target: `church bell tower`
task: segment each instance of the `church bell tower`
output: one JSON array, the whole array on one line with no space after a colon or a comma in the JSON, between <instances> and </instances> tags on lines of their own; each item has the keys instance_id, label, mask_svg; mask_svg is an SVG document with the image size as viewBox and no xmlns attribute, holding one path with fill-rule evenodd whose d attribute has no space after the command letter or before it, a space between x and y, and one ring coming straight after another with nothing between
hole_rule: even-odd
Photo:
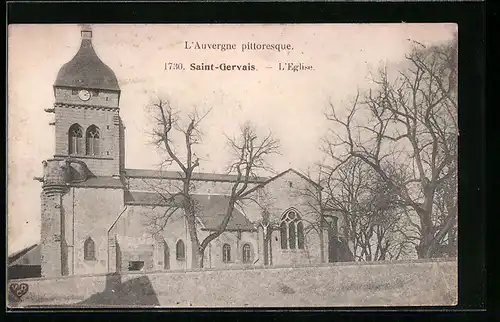
<instances>
[{"instance_id":1,"label":"church bell tower","mask_svg":"<svg viewBox=\"0 0 500 322\"><path fill-rule=\"evenodd\" d=\"M75 56L60 69L53 87L55 99L54 107L44 110L55 115L54 121L49 124L55 127L55 151L53 159L43 161L44 173L43 178L36 178L42 182L41 205L41 256L42 276L51 277L72 274L70 262L74 249L73 240L74 229L71 225L72 220L64 209L63 199L73 184L82 182L92 178L121 178L124 165L124 130L119 113L120 89L114 72L100 60L92 44L92 28L84 25L81 29L81 45Z\"/></svg>"},{"instance_id":2,"label":"church bell tower","mask_svg":"<svg viewBox=\"0 0 500 322\"><path fill-rule=\"evenodd\" d=\"M82 161L86 164L91 173L96 176L119 176L122 170L123 160L121 143L122 139L121 122L119 114L120 89L114 72L100 60L92 44L92 29L88 26L83 26L81 30L81 43L80 48L74 57L59 70L54 86L55 103L53 109L48 111L55 113L55 137L56 143L55 158L70 158Z\"/></svg>"}]
</instances>

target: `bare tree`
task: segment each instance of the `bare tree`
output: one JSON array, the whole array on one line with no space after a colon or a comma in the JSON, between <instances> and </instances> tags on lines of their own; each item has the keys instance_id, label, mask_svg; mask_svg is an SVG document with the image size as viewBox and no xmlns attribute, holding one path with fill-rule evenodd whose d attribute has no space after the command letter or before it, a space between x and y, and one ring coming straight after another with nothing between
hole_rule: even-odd
<instances>
[{"instance_id":1,"label":"bare tree","mask_svg":"<svg viewBox=\"0 0 500 322\"><path fill-rule=\"evenodd\" d=\"M333 168L326 165L320 165L319 172L322 190L323 207L340 215L342 220L341 233L353 245L352 254L357 261L370 261L390 259L397 259L407 254L408 239L397 232L401 229L401 220L395 213L398 206L395 201L394 194L390 192L383 181L378 181L375 173L359 159L352 158L338 167Z\"/></svg>"},{"instance_id":2,"label":"bare tree","mask_svg":"<svg viewBox=\"0 0 500 322\"><path fill-rule=\"evenodd\" d=\"M419 44L406 57L407 66L398 71L396 78L384 68L373 81L377 87L363 94L358 93L351 106L347 108L347 117L338 116L338 110L331 104L326 116L335 127L326 141L325 150L330 158L338 166L353 158L360 160L371 168L381 180L387 184L387 188L397 194L399 203L411 210L409 224L418 228L418 242L416 249L419 258L438 256L437 250L456 223L457 211L451 207L446 213L441 212L442 216L436 216L436 196L440 188L457 176L457 143L458 136L457 113L457 40L453 39L450 43L426 48ZM339 125L342 133L338 133Z\"/></svg>"},{"instance_id":3,"label":"bare tree","mask_svg":"<svg viewBox=\"0 0 500 322\"><path fill-rule=\"evenodd\" d=\"M175 112L168 101L158 98L152 105L156 126L153 131L154 144L166 152L166 157L161 164L169 166L173 164L180 169L179 178L181 185L174 190L170 189L162 189L159 184L153 188L161 198L161 204L166 206L164 213L152 217L150 221L153 227L154 233L157 233L165 228L169 220L178 209L182 208L186 219L189 236L192 246L191 252L193 260L193 266L196 267L200 262L199 257L203 255L197 232L197 212L195 199L193 197L192 192L194 188L192 181L193 174L199 166L199 159L193 151L193 147L201 142L202 138L202 134L200 130L200 124L208 114L210 110L205 113L201 114L196 109L187 116L187 124L182 124L179 113ZM183 153L177 151L177 143L182 141Z\"/></svg>"},{"instance_id":4,"label":"bare tree","mask_svg":"<svg viewBox=\"0 0 500 322\"><path fill-rule=\"evenodd\" d=\"M278 140L274 138L270 131L267 136L260 138L257 134L255 128L249 121L240 128L239 136L232 138L226 136L227 142L232 155L231 161L227 169L227 172L236 176L234 181L233 181L225 214L219 226L214 230L204 239L200 245L200 262L199 266L203 268L203 254L206 247L226 230L228 224L232 217L236 205L248 200L259 204L259 200L252 195L256 188L251 184L261 171L273 171L267 160L269 156L279 153L280 146Z\"/></svg>"},{"instance_id":5,"label":"bare tree","mask_svg":"<svg viewBox=\"0 0 500 322\"><path fill-rule=\"evenodd\" d=\"M193 146L201 142L202 136L200 129L200 123L207 116L208 112L201 114L196 110L188 116L188 122L186 126L182 127L178 113L173 111L168 101L159 99L151 105L154 109L158 126L153 132L155 144L165 150L167 157L162 163L168 165L174 164L181 169L179 178L181 185L175 189L175 187L163 188L159 185L150 185L161 198L159 204L166 205L164 212L158 215L154 215L148 220L155 234L163 230L172 216L178 209L183 208L192 247L191 251L193 268L202 268L204 264L204 252L208 245L225 231L235 209L235 205L246 200L253 199L251 194L254 190L251 183L259 171L272 169L266 161L268 156L279 152L279 143L270 133L260 140L253 126L249 122L241 128L241 134L236 138L227 138L228 144L233 154L233 160L228 168L228 173L237 174L232 186L226 211L220 225L201 241L198 235L198 215L200 210L193 196L194 186L192 182L193 173L199 166L200 161L193 150ZM175 148L174 132L181 135L184 148L183 157Z\"/></svg>"}]
</instances>

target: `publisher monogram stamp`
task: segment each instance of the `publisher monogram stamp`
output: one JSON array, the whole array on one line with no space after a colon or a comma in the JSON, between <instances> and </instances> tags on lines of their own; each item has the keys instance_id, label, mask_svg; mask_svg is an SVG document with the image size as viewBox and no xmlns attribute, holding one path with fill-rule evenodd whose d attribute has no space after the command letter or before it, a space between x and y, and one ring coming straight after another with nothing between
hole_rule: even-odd
<instances>
[{"instance_id":1,"label":"publisher monogram stamp","mask_svg":"<svg viewBox=\"0 0 500 322\"><path fill-rule=\"evenodd\" d=\"M20 299L28 292L29 288L28 284L24 283L12 283L10 284L9 285L9 289L10 293L16 297L16 298Z\"/></svg>"}]
</instances>

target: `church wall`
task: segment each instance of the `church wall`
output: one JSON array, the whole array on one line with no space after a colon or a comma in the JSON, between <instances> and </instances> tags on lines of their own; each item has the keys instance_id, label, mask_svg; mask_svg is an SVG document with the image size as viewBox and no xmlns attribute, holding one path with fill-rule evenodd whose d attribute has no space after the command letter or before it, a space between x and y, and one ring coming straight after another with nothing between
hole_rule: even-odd
<instances>
[{"instance_id":1,"label":"church wall","mask_svg":"<svg viewBox=\"0 0 500 322\"><path fill-rule=\"evenodd\" d=\"M73 209L65 209L67 213L73 213L74 219L74 232L75 236L74 253L74 274L104 273L108 271L108 239L107 232L123 209L123 189L95 188L72 188L72 193L65 195L65 199L68 198L72 199ZM90 236L95 244L95 260L84 260L84 243ZM64 205L68 202L65 200Z\"/></svg>"},{"instance_id":2,"label":"church wall","mask_svg":"<svg viewBox=\"0 0 500 322\"><path fill-rule=\"evenodd\" d=\"M241 232L240 238L238 238L238 232L223 232L217 239L213 240L205 250L204 263L204 268L220 268L243 267L251 267L255 266L254 262L259 258L259 254L260 248L257 239L257 232ZM245 263L243 261L243 247L245 244L249 244L251 248L251 257L249 262ZM223 261L223 247L224 243L230 245L231 251L230 261L226 262ZM200 242L210 233L207 231L202 231L198 233Z\"/></svg>"},{"instance_id":3,"label":"church wall","mask_svg":"<svg viewBox=\"0 0 500 322\"><path fill-rule=\"evenodd\" d=\"M119 153L120 149L119 144L119 135L120 133L119 124L115 124L118 117L118 110L108 110L97 108L67 107L56 107L55 114L56 156L67 156L69 145L68 139L69 129L73 124L77 123L83 128L84 136L87 129L90 125L95 125L99 128L101 136L100 143L100 150L101 154L97 156L91 156L81 155L82 160L86 162L88 167L95 175L104 176L119 175Z\"/></svg>"},{"instance_id":4,"label":"church wall","mask_svg":"<svg viewBox=\"0 0 500 322\"><path fill-rule=\"evenodd\" d=\"M110 235L116 236L119 245L120 259L119 270L126 271L128 270L129 261L145 261L144 271L151 271L164 270L164 253L160 241L165 241L168 247L169 253L169 269L173 270L190 268L190 245L184 216L181 210L176 211L169 220L164 230L158 233L158 236L153 236L154 227L151 223L151 219L160 216L165 213L166 207L136 206L129 205L124 213L117 222L115 227ZM185 259L177 259L176 254L176 244L181 238L185 245Z\"/></svg>"},{"instance_id":5,"label":"church wall","mask_svg":"<svg viewBox=\"0 0 500 322\"><path fill-rule=\"evenodd\" d=\"M117 236L119 246L119 271L128 271L129 261L144 261L144 271L179 270L190 269L192 265L191 243L184 215L180 209L173 214L163 232L156 236L152 236L151 218L163 214L166 209L162 207L140 206L127 206L126 210L117 222L110 235ZM259 258L260 245L258 245L256 232L242 232L239 240L237 232L225 232L205 248L204 268L216 268L250 266ZM185 253L186 257L183 261L176 258L176 244L181 238L185 245ZM242 263L242 248L247 242L251 247L251 259L249 263ZM231 246L231 262L223 262L222 247L226 242ZM161 241L165 240L169 251L169 264L167 269L164 265L164 252ZM201 230L199 225L198 236L200 243L210 232Z\"/></svg>"},{"instance_id":6,"label":"church wall","mask_svg":"<svg viewBox=\"0 0 500 322\"><path fill-rule=\"evenodd\" d=\"M285 211L292 207L296 209L303 220L305 237L305 245L304 249L281 249L280 231L273 231L271 243L273 265L288 265L312 263L321 263L321 242L320 233L314 229L310 223L318 223L318 215L311 213L311 208L308 203L314 204L314 200L300 193L300 191L311 184L293 172L289 172L270 182L261 190L255 194L260 194L259 199L263 201L266 205L271 217L269 220L279 226L281 218ZM327 245L322 246L326 249Z\"/></svg>"}]
</instances>

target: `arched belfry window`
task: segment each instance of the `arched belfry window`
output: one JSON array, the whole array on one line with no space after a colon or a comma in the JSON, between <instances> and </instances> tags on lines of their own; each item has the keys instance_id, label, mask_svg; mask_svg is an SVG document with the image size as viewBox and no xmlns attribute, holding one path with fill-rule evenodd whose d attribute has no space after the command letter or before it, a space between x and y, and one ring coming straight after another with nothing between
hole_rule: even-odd
<instances>
[{"instance_id":1,"label":"arched belfry window","mask_svg":"<svg viewBox=\"0 0 500 322\"><path fill-rule=\"evenodd\" d=\"M177 260L184 260L185 258L185 246L183 241L181 240L179 240L176 245L176 256Z\"/></svg>"},{"instance_id":2,"label":"arched belfry window","mask_svg":"<svg viewBox=\"0 0 500 322\"><path fill-rule=\"evenodd\" d=\"M84 243L84 260L95 260L95 244L93 240L90 237L86 239Z\"/></svg>"},{"instance_id":3,"label":"arched belfry window","mask_svg":"<svg viewBox=\"0 0 500 322\"><path fill-rule=\"evenodd\" d=\"M281 245L281 249L304 249L304 227L300 217L297 211L292 209L284 213L281 219L280 227Z\"/></svg>"},{"instance_id":4,"label":"arched belfry window","mask_svg":"<svg viewBox=\"0 0 500 322\"><path fill-rule=\"evenodd\" d=\"M228 244L224 244L222 248L223 262L230 262L231 260L231 246Z\"/></svg>"},{"instance_id":5,"label":"arched belfry window","mask_svg":"<svg viewBox=\"0 0 500 322\"><path fill-rule=\"evenodd\" d=\"M82 127L78 124L74 124L69 128L68 137L68 151L70 155L80 154L84 154L83 137L83 131Z\"/></svg>"},{"instance_id":6,"label":"arched belfry window","mask_svg":"<svg viewBox=\"0 0 500 322\"><path fill-rule=\"evenodd\" d=\"M92 125L87 129L86 134L86 154L89 155L99 155L100 153L100 132L98 127L94 125Z\"/></svg>"}]
</instances>

